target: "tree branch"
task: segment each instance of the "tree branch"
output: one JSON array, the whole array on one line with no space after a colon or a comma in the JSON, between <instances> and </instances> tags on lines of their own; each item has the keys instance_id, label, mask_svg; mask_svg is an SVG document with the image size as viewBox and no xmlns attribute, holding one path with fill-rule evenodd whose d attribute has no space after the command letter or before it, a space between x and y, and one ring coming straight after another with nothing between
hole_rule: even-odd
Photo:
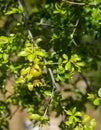
<instances>
[{"instance_id":1,"label":"tree branch","mask_svg":"<svg viewBox=\"0 0 101 130\"><path fill-rule=\"evenodd\" d=\"M55 90L57 89L57 85L55 81L53 73L51 69L52 68L47 68L48 71L50 75L50 77L52 81L52 86L53 86L51 95L48 102L43 116L46 116L47 114L47 112L49 108L51 101L54 95ZM34 42L34 38L28 26L28 21L27 21L25 13L23 11L22 16L25 24L26 30L28 34L31 38L31 42L33 43ZM18 0L18 3L21 9L23 10L23 6L20 0ZM44 63L46 64L46 62L47 62L45 58L43 58ZM39 129L41 129L41 125L39 122ZM39 46L37 45L36 45L37 47Z\"/></svg>"},{"instance_id":2,"label":"tree branch","mask_svg":"<svg viewBox=\"0 0 101 130\"><path fill-rule=\"evenodd\" d=\"M87 79L86 78L83 74L79 72L79 74L82 78L86 84L87 88L87 90L90 94L92 90L91 91L90 86Z\"/></svg>"},{"instance_id":3,"label":"tree branch","mask_svg":"<svg viewBox=\"0 0 101 130\"><path fill-rule=\"evenodd\" d=\"M63 0L61 1L66 2L72 5L81 5L82 6L86 4L84 3L78 2L74 2L66 0Z\"/></svg>"},{"instance_id":4,"label":"tree branch","mask_svg":"<svg viewBox=\"0 0 101 130\"><path fill-rule=\"evenodd\" d=\"M92 7L96 7L96 8L101 5L101 2L98 2L96 5L96 2L90 3L77 2L70 1L66 0L62 0L62 2L66 2L71 5L75 5L84 6L86 5Z\"/></svg>"},{"instance_id":5,"label":"tree branch","mask_svg":"<svg viewBox=\"0 0 101 130\"><path fill-rule=\"evenodd\" d=\"M10 116L8 119L11 120L15 113L19 110L20 106L18 106Z\"/></svg>"},{"instance_id":6,"label":"tree branch","mask_svg":"<svg viewBox=\"0 0 101 130\"><path fill-rule=\"evenodd\" d=\"M77 19L75 24L74 27L76 28L74 28L72 33L71 36L73 40L72 41L76 47L77 45L77 44L73 38L74 38L74 35L78 25L79 21L79 19Z\"/></svg>"},{"instance_id":7,"label":"tree branch","mask_svg":"<svg viewBox=\"0 0 101 130\"><path fill-rule=\"evenodd\" d=\"M31 43L35 42L34 41L34 38L30 30L29 29L28 25L28 21L27 21L25 13L23 11L22 16L25 24L26 30L31 39ZM23 10L23 8L22 4L20 0L18 0L18 3L21 9Z\"/></svg>"}]
</instances>

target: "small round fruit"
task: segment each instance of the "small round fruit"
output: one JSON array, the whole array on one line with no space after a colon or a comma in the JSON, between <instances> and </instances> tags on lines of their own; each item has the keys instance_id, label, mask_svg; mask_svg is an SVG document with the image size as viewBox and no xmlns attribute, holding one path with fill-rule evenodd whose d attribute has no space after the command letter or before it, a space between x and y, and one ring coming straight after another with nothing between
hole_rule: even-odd
<instances>
[{"instance_id":1,"label":"small round fruit","mask_svg":"<svg viewBox=\"0 0 101 130\"><path fill-rule=\"evenodd\" d=\"M33 81L33 87L37 87L42 86L42 84L40 80L38 79L37 79Z\"/></svg>"},{"instance_id":2,"label":"small round fruit","mask_svg":"<svg viewBox=\"0 0 101 130\"><path fill-rule=\"evenodd\" d=\"M34 64L36 65L33 65L30 71L30 76L31 74L33 78L37 78L41 76L42 75L42 71L38 64Z\"/></svg>"}]
</instances>

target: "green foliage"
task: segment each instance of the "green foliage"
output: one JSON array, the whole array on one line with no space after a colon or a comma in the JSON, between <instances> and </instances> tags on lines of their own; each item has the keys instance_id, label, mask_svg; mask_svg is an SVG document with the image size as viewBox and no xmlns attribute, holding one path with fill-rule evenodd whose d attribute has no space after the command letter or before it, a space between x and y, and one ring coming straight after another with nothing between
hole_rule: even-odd
<instances>
[{"instance_id":1,"label":"green foliage","mask_svg":"<svg viewBox=\"0 0 101 130\"><path fill-rule=\"evenodd\" d=\"M7 119L5 117L6 114L6 117L10 116L11 112L10 114L10 110L8 106L8 102L7 104L6 101L0 101L0 126L1 124L0 128L1 130L5 129L9 129L9 125Z\"/></svg>"},{"instance_id":2,"label":"green foliage","mask_svg":"<svg viewBox=\"0 0 101 130\"><path fill-rule=\"evenodd\" d=\"M101 45L100 47L101 38L100 40L101 34L100 32L101 28L100 24L101 22L101 4L100 0L92 1L94 0L77 0L74 2L63 0L59 1L37 0L23 1L17 0L19 1L7 0L5 1L1 0L0 7L0 17L1 22L0 31L0 92L6 99L0 99L0 129L2 130L5 128L9 129L9 125L6 118L12 116L10 109L10 105L17 105L22 109L26 109L29 114L29 119L34 120L36 124L39 122L39 124L45 124L49 122L48 112L54 111L58 114L56 116L63 115L65 119L61 122L60 127L61 129L76 130L94 130L96 124L94 118L88 123L89 119L90 119L89 115L83 114L82 115L82 111L85 111L85 105L88 101L97 107L97 106L101 105L101 87L95 88L94 93L92 88L85 79L86 78L82 76L87 86L85 94L75 87L76 81L72 82L71 80L76 72L80 74L87 73L87 74L92 70L98 70L98 63L101 58ZM60 91L54 91L58 89L58 84L61 85L61 82L69 83L72 87L68 88L68 84L66 90L67 94L66 98ZM13 84L13 88L12 92L8 96L7 81L13 76L14 80L12 84Z\"/></svg>"},{"instance_id":3,"label":"green foliage","mask_svg":"<svg viewBox=\"0 0 101 130\"><path fill-rule=\"evenodd\" d=\"M101 88L99 88L98 93L99 94L88 94L88 99L92 100L94 105L97 106L101 105Z\"/></svg>"},{"instance_id":4,"label":"green foliage","mask_svg":"<svg viewBox=\"0 0 101 130\"><path fill-rule=\"evenodd\" d=\"M70 129L71 130L94 130L95 128L96 123L94 119L91 120L89 125L88 123L87 125L88 120L89 122L90 117L88 115L84 115L84 117L80 112L76 111L76 107L71 110L66 111L67 116L68 115L67 119L66 124L68 130Z\"/></svg>"}]
</instances>

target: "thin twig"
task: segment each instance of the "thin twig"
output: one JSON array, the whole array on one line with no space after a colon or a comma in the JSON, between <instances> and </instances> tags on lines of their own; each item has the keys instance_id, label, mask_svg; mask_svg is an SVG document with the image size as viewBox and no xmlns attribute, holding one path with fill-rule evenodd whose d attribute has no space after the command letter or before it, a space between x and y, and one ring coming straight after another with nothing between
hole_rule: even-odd
<instances>
[{"instance_id":1,"label":"thin twig","mask_svg":"<svg viewBox=\"0 0 101 130\"><path fill-rule=\"evenodd\" d=\"M59 65L59 63L58 62L55 62L46 64L47 65Z\"/></svg>"},{"instance_id":2,"label":"thin twig","mask_svg":"<svg viewBox=\"0 0 101 130\"><path fill-rule=\"evenodd\" d=\"M57 87L54 77L53 73L51 69L52 68L47 68L48 71L50 75L50 79L51 77L53 87L51 95L48 102L43 116L46 116L47 114L47 112L49 108L51 101L54 95L54 93L57 88ZM26 29L26 30L28 34L31 38L32 42L34 42L34 39L32 34L28 26L28 21L27 21L25 13L23 11L22 16L23 17ZM23 10L23 8L22 4L20 0L18 0L18 3L21 9ZM46 63L47 62L45 58L43 58L44 63ZM41 121L39 124L39 129L41 129ZM37 47L39 46L37 45L36 45Z\"/></svg>"},{"instance_id":3,"label":"thin twig","mask_svg":"<svg viewBox=\"0 0 101 130\"><path fill-rule=\"evenodd\" d=\"M72 41L76 47L77 45L77 44L73 38L74 38L74 35L78 25L79 21L79 19L77 19L75 25L74 24L75 29L74 27L73 31L71 35L73 40Z\"/></svg>"},{"instance_id":4,"label":"thin twig","mask_svg":"<svg viewBox=\"0 0 101 130\"><path fill-rule=\"evenodd\" d=\"M43 116L46 117L49 107L53 98L55 90L55 88L53 86L52 92L48 101L45 111ZM41 122L39 122L39 130L41 130L41 126L42 128L41 123Z\"/></svg>"},{"instance_id":5,"label":"thin twig","mask_svg":"<svg viewBox=\"0 0 101 130\"><path fill-rule=\"evenodd\" d=\"M52 68L47 68L51 78L54 89L57 89L57 85L56 85L53 73L51 69ZM47 59L43 58L45 64L46 64L46 60Z\"/></svg>"},{"instance_id":6,"label":"thin twig","mask_svg":"<svg viewBox=\"0 0 101 130\"><path fill-rule=\"evenodd\" d=\"M61 0L64 2L66 2L72 5L81 5L81 6L86 4L84 3L78 2L74 2L66 0Z\"/></svg>"},{"instance_id":7,"label":"thin twig","mask_svg":"<svg viewBox=\"0 0 101 130\"><path fill-rule=\"evenodd\" d=\"M85 5L92 6L96 6L96 4L89 3L77 2L70 1L66 0L62 0L62 2L66 2L70 4L70 5L74 5L85 6Z\"/></svg>"},{"instance_id":8,"label":"thin twig","mask_svg":"<svg viewBox=\"0 0 101 130\"><path fill-rule=\"evenodd\" d=\"M87 90L90 94L92 90L91 91L88 81L85 76L81 73L79 71L79 74L85 82L87 87Z\"/></svg>"},{"instance_id":9,"label":"thin twig","mask_svg":"<svg viewBox=\"0 0 101 130\"><path fill-rule=\"evenodd\" d=\"M8 119L11 120L12 118L19 109L21 107L18 106L10 116Z\"/></svg>"},{"instance_id":10,"label":"thin twig","mask_svg":"<svg viewBox=\"0 0 101 130\"><path fill-rule=\"evenodd\" d=\"M34 39L32 34L30 30L29 29L28 25L28 21L27 21L25 13L23 11L22 16L25 24L26 30L31 39L31 43L35 42L34 41ZM22 4L20 0L18 0L18 3L21 9L23 10L23 8Z\"/></svg>"},{"instance_id":11,"label":"thin twig","mask_svg":"<svg viewBox=\"0 0 101 130\"><path fill-rule=\"evenodd\" d=\"M71 5L86 6L92 7L96 7L96 8L101 5L101 2L97 3L96 2L92 3L87 3L79 2L75 2L66 0L62 0L62 2L66 2Z\"/></svg>"},{"instance_id":12,"label":"thin twig","mask_svg":"<svg viewBox=\"0 0 101 130\"><path fill-rule=\"evenodd\" d=\"M34 38L28 26L28 22L26 18L24 11L22 14L24 21L26 29L28 34L31 38L34 43ZM55 81L52 70L50 69L52 68L47 68L49 73L52 80L52 83L55 88L56 88L57 85L56 85ZM20 0L18 0L18 3L22 10L23 10L23 7ZM43 59L44 63L46 63L46 59L44 57ZM38 47L37 43L36 46Z\"/></svg>"},{"instance_id":13,"label":"thin twig","mask_svg":"<svg viewBox=\"0 0 101 130\"><path fill-rule=\"evenodd\" d=\"M48 109L52 99L53 99L54 93L54 87L51 94L51 95L48 102L44 113L44 117L47 115Z\"/></svg>"},{"instance_id":14,"label":"thin twig","mask_svg":"<svg viewBox=\"0 0 101 130\"><path fill-rule=\"evenodd\" d=\"M33 25L34 23L34 25L45 26L53 28L60 28L58 26L51 24L44 23L36 22L28 22L29 25ZM68 25L68 28L76 28L75 25L70 27Z\"/></svg>"},{"instance_id":15,"label":"thin twig","mask_svg":"<svg viewBox=\"0 0 101 130\"><path fill-rule=\"evenodd\" d=\"M49 23L45 23L37 22L27 22L30 24L34 24L42 26L55 27L55 26Z\"/></svg>"},{"instance_id":16,"label":"thin twig","mask_svg":"<svg viewBox=\"0 0 101 130\"><path fill-rule=\"evenodd\" d=\"M72 34L74 37L74 34L78 25L79 21L79 19L77 19L75 25L74 24L75 29L74 27Z\"/></svg>"}]
</instances>

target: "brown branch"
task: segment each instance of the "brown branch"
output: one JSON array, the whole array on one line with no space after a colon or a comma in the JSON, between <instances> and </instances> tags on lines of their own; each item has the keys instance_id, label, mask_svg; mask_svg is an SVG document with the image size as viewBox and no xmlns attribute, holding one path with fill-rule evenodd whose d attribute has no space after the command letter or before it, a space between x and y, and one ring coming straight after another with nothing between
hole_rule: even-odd
<instances>
[{"instance_id":1,"label":"brown branch","mask_svg":"<svg viewBox=\"0 0 101 130\"><path fill-rule=\"evenodd\" d=\"M76 47L77 45L77 44L73 38L74 38L74 35L76 31L79 21L79 19L77 19L75 24L74 27L73 31L71 35L72 39L73 39L72 42L73 42Z\"/></svg>"},{"instance_id":2,"label":"brown branch","mask_svg":"<svg viewBox=\"0 0 101 130\"><path fill-rule=\"evenodd\" d=\"M74 24L75 29L74 27L72 34L74 37L74 34L78 25L79 21L79 19L77 19L75 25Z\"/></svg>"},{"instance_id":3,"label":"brown branch","mask_svg":"<svg viewBox=\"0 0 101 130\"><path fill-rule=\"evenodd\" d=\"M56 84L54 76L52 71L51 68L47 68L48 71L50 75L50 77L52 81L52 85L53 87L51 95L48 102L43 116L46 116L47 114L47 112L49 108L51 101L54 95L54 93L57 88L57 84ZM25 13L23 11L22 16L23 17L26 29L26 30L28 34L31 38L32 44L34 42L34 38L28 26L28 21L27 21ZM23 8L22 4L20 0L18 0L18 3L21 9L23 10ZM45 58L43 58L44 63L46 64L46 62L47 62ZM39 129L41 129L41 121L39 124ZM37 43L36 46L38 47Z\"/></svg>"},{"instance_id":4,"label":"brown branch","mask_svg":"<svg viewBox=\"0 0 101 130\"><path fill-rule=\"evenodd\" d=\"M16 113L19 109L21 107L18 106L10 116L8 119L11 120L12 118Z\"/></svg>"},{"instance_id":5,"label":"brown branch","mask_svg":"<svg viewBox=\"0 0 101 130\"><path fill-rule=\"evenodd\" d=\"M24 21L26 29L28 34L31 38L32 42L34 42L34 38L28 26L28 22L26 18L24 11L22 14ZM52 80L52 83L55 88L56 88L57 85L56 85L55 81L52 70L50 69L52 68L47 68L49 73ZM23 10L23 7L20 0L18 0L18 3L21 9ZM44 63L46 63L46 59L44 57L43 59ZM36 46L38 47L37 43Z\"/></svg>"},{"instance_id":6,"label":"brown branch","mask_svg":"<svg viewBox=\"0 0 101 130\"><path fill-rule=\"evenodd\" d=\"M52 92L49 99L44 113L44 117L46 117L48 110L49 107L52 99L53 99L54 93L55 92L54 89L53 87Z\"/></svg>"},{"instance_id":7,"label":"brown branch","mask_svg":"<svg viewBox=\"0 0 101 130\"><path fill-rule=\"evenodd\" d=\"M85 3L77 2L73 2L66 0L62 0L62 2L66 2L72 5L81 5L81 6L85 5Z\"/></svg>"},{"instance_id":8,"label":"brown branch","mask_svg":"<svg viewBox=\"0 0 101 130\"><path fill-rule=\"evenodd\" d=\"M29 29L28 25L28 21L27 21L25 13L23 11L22 16L25 24L26 30L31 39L31 43L35 42L34 41L34 38L30 30ZM22 4L20 0L18 0L18 3L21 9L23 10L23 8Z\"/></svg>"},{"instance_id":9,"label":"brown branch","mask_svg":"<svg viewBox=\"0 0 101 130\"><path fill-rule=\"evenodd\" d=\"M101 2L97 3L98 4L94 3L89 3L77 2L70 1L66 0L62 0L62 2L66 2L71 5L75 5L84 6L86 5L92 7L97 7L101 5Z\"/></svg>"},{"instance_id":10,"label":"brown branch","mask_svg":"<svg viewBox=\"0 0 101 130\"><path fill-rule=\"evenodd\" d=\"M87 79L86 78L83 74L79 72L80 77L81 76L85 83L87 87L87 90L90 94L92 90L91 91L90 86Z\"/></svg>"},{"instance_id":11,"label":"brown branch","mask_svg":"<svg viewBox=\"0 0 101 130\"><path fill-rule=\"evenodd\" d=\"M47 69L50 75L54 89L54 90L58 88L57 87L54 77L53 73L51 69L51 68L48 67ZM43 58L45 65L46 63L47 62L45 58Z\"/></svg>"}]
</instances>

